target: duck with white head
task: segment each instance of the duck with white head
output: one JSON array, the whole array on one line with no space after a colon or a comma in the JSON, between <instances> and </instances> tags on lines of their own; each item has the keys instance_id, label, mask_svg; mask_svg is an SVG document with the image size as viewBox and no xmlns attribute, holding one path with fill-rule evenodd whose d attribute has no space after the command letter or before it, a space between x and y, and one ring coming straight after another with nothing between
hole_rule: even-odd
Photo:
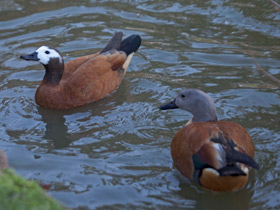
<instances>
[{"instance_id":1,"label":"duck with white head","mask_svg":"<svg viewBox=\"0 0 280 210\"><path fill-rule=\"evenodd\" d=\"M44 67L46 71L43 79L36 92L35 97L36 103L46 108L57 109L69 109L102 99L104 97L116 89L120 84L125 74L129 64L135 52L137 51L141 44L141 39L139 35L132 35L123 40L122 39L123 34L121 32L117 32L109 42L104 49L97 53L83 56L70 61L65 64L62 56L57 49L46 46L41 46L33 53L26 55L22 55L21 58L25 60L39 61Z\"/></svg>"}]
</instances>

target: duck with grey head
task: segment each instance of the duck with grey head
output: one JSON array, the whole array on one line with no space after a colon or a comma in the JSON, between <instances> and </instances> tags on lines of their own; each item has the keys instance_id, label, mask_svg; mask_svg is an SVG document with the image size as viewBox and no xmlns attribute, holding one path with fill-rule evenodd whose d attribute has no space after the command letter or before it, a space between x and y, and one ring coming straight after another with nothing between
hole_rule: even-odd
<instances>
[{"instance_id":1,"label":"duck with grey head","mask_svg":"<svg viewBox=\"0 0 280 210\"><path fill-rule=\"evenodd\" d=\"M234 191L243 188L246 184L248 180L250 167L259 169L259 165L254 161L254 146L251 138L247 130L237 123L226 121L218 121L215 104L208 94L198 89L189 89L181 92L171 103L161 106L160 109L163 110L179 108L188 111L194 116L187 124L176 133L171 142L171 154L175 165L182 174L188 178L193 180L205 188L215 191Z\"/></svg>"}]
</instances>

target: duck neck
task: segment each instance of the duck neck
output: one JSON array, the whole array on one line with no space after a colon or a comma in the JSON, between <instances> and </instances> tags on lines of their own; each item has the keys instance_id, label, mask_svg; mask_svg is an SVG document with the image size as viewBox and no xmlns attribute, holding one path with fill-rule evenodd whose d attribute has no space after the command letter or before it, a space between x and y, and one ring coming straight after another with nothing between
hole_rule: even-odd
<instances>
[{"instance_id":1,"label":"duck neck","mask_svg":"<svg viewBox=\"0 0 280 210\"><path fill-rule=\"evenodd\" d=\"M209 114L198 115L194 115L193 119L192 117L192 122L206 122L213 121L217 121L217 116L215 115L210 114L208 113Z\"/></svg>"},{"instance_id":2,"label":"duck neck","mask_svg":"<svg viewBox=\"0 0 280 210\"><path fill-rule=\"evenodd\" d=\"M217 115L215 106L211 104L212 105L206 104L202 104L198 105L199 109L195 110L197 111L192 113L193 115L192 122L204 122L213 121L217 121Z\"/></svg>"},{"instance_id":3,"label":"duck neck","mask_svg":"<svg viewBox=\"0 0 280 210\"><path fill-rule=\"evenodd\" d=\"M50 84L57 85L58 85L62 77L64 70L64 64L63 60L61 64L61 62L59 62L59 59L53 59L46 65L44 65L46 71L44 77L44 81Z\"/></svg>"}]
</instances>

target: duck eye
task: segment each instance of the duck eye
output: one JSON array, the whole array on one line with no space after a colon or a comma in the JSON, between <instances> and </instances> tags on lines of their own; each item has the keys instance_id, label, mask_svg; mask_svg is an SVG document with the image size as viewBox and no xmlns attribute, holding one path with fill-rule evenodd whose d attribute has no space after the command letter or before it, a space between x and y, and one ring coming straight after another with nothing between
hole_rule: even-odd
<instances>
[{"instance_id":1,"label":"duck eye","mask_svg":"<svg viewBox=\"0 0 280 210\"><path fill-rule=\"evenodd\" d=\"M45 51L45 54L49 54L50 52L49 51Z\"/></svg>"},{"instance_id":2,"label":"duck eye","mask_svg":"<svg viewBox=\"0 0 280 210\"><path fill-rule=\"evenodd\" d=\"M186 96L183 94L181 94L181 97L184 98Z\"/></svg>"}]
</instances>

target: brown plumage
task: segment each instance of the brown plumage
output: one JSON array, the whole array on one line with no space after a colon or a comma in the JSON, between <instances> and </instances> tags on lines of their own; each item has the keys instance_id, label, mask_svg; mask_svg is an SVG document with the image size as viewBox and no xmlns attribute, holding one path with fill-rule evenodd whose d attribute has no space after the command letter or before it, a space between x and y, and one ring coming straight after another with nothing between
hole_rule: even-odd
<instances>
[{"instance_id":1,"label":"brown plumage","mask_svg":"<svg viewBox=\"0 0 280 210\"><path fill-rule=\"evenodd\" d=\"M44 46L40 47L34 53L20 57L26 60L36 60L42 63L46 70L44 78L37 90L35 96L35 100L37 104L47 108L56 109L67 109L83 105L101 99L116 89L121 82L126 72L128 66L134 53L139 47L141 44L141 38L137 35L133 35L122 41L122 33L120 32L113 37L105 48L101 52L77 58L69 62L64 65L63 59L59 52L52 48Z\"/></svg>"},{"instance_id":2,"label":"brown plumage","mask_svg":"<svg viewBox=\"0 0 280 210\"><path fill-rule=\"evenodd\" d=\"M171 153L174 163L180 172L185 176L196 181L205 188L217 191L233 191L244 187L248 180L249 172L250 167L259 168L258 164L254 160L254 146L248 132L241 126L233 122L223 121L217 121L216 110L213 102L207 94L201 91L194 89L190 89L179 94L174 101L167 105L161 106L161 109L181 108L190 112L194 115L193 119L185 126L178 131L172 140L171 147Z\"/></svg>"}]
</instances>

